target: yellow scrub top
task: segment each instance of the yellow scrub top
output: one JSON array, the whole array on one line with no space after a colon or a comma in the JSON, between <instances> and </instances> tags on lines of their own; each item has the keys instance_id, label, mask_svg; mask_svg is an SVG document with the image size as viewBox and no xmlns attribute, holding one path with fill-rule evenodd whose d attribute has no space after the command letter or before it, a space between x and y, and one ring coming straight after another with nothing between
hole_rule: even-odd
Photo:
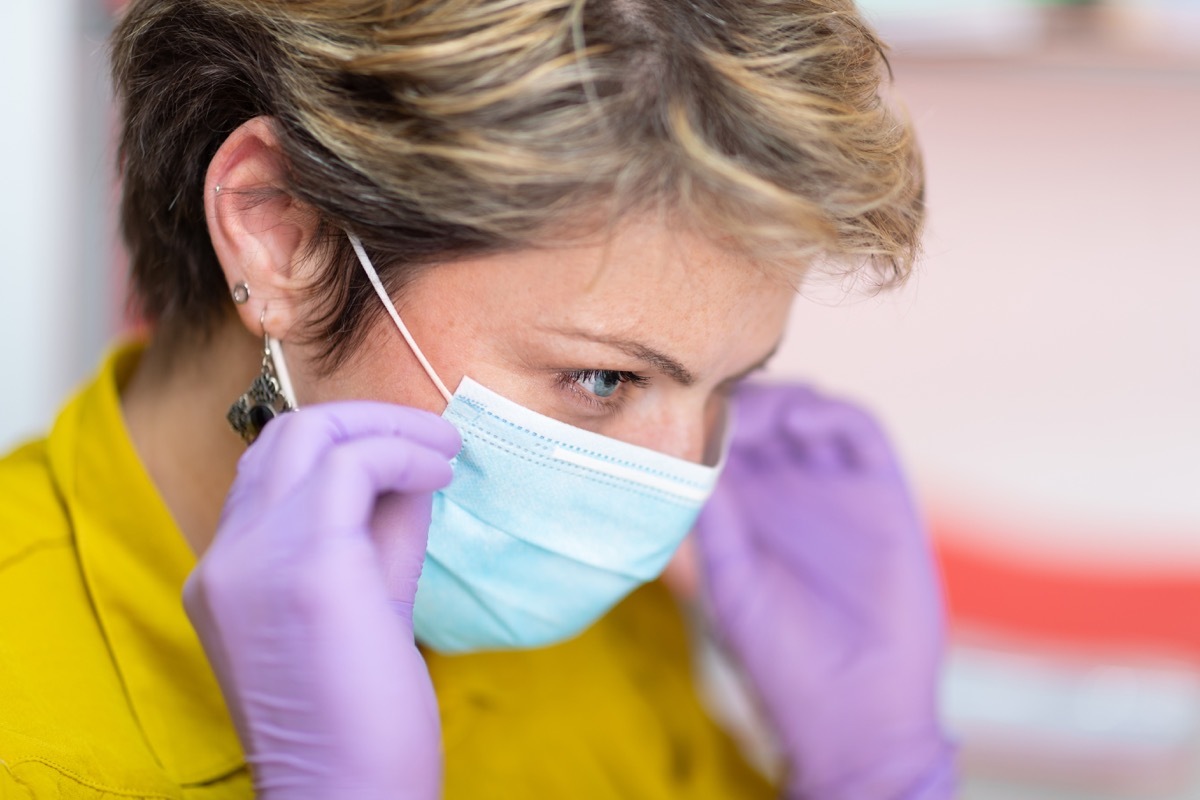
<instances>
[{"instance_id":1,"label":"yellow scrub top","mask_svg":"<svg viewBox=\"0 0 1200 800\"><path fill-rule=\"evenodd\" d=\"M139 347L115 351L95 378L66 406L46 439L24 446L0 460L0 799L251 798L254 793L238 740L206 658L181 606L182 585L196 560L134 451L121 414L119 390L137 364ZM774 794L700 708L692 682L688 643L680 614L664 587L655 583L635 593L578 639L540 650L428 658L441 709L446 760L445 798L483 798L758 798Z\"/></svg>"}]
</instances>

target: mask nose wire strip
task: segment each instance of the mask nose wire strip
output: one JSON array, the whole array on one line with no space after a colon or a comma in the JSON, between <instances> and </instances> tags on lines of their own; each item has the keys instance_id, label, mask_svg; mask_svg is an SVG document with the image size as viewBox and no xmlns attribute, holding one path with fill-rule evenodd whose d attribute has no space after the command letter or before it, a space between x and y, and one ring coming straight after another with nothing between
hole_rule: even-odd
<instances>
[{"instance_id":1,"label":"mask nose wire strip","mask_svg":"<svg viewBox=\"0 0 1200 800\"><path fill-rule=\"evenodd\" d=\"M395 307L384 287L360 240L353 233L347 233L348 237L357 256L375 291L383 303L400 332L424 370L448 404L451 402L453 395L447 388L416 343Z\"/></svg>"}]
</instances>

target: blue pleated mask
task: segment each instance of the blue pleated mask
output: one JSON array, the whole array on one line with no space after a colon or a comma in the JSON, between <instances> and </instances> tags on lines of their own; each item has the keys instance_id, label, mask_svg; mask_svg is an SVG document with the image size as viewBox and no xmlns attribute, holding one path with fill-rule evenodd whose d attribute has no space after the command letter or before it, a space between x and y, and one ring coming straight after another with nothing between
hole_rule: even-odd
<instances>
[{"instance_id":1,"label":"blue pleated mask","mask_svg":"<svg viewBox=\"0 0 1200 800\"><path fill-rule=\"evenodd\" d=\"M705 466L568 425L516 404L465 376L452 396L413 340L382 285L360 241L351 234L351 242L376 291L417 358L449 403L443 415L462 433L463 448L455 459L453 483L434 495L426 558L414 605L414 629L421 644L444 653L541 647L577 636L635 588L659 576L690 529L715 484L721 466Z\"/></svg>"}]
</instances>

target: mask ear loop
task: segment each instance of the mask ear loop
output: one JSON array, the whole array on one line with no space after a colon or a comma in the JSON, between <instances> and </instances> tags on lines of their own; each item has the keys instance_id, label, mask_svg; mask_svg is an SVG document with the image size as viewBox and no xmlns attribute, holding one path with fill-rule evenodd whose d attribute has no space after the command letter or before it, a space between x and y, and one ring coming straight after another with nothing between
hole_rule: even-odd
<instances>
[{"instance_id":1,"label":"mask ear loop","mask_svg":"<svg viewBox=\"0 0 1200 800\"><path fill-rule=\"evenodd\" d=\"M284 355L281 341L273 337L266 336L271 358L283 394L293 410L299 408Z\"/></svg>"},{"instance_id":2,"label":"mask ear loop","mask_svg":"<svg viewBox=\"0 0 1200 800\"><path fill-rule=\"evenodd\" d=\"M451 402L453 396L433 368L413 338L385 289L359 238L352 233L346 232L349 240L376 293L420 364L448 404Z\"/></svg>"}]
</instances>

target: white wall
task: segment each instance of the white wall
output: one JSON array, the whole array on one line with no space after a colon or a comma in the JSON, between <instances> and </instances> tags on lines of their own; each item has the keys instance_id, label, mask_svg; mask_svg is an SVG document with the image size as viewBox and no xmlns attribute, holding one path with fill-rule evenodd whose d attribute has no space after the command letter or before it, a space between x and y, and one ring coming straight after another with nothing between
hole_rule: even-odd
<instances>
[{"instance_id":1,"label":"white wall","mask_svg":"<svg viewBox=\"0 0 1200 800\"><path fill-rule=\"evenodd\" d=\"M801 301L777 369L784 374L809 377L868 402L889 420L932 510L967 520L988 545L1081 562L1200 566L1200 204L1200 66L1091 61L927 62L896 59L897 90L915 118L928 162L930 224L926 258L911 286L898 294L832 307Z\"/></svg>"},{"instance_id":2,"label":"white wall","mask_svg":"<svg viewBox=\"0 0 1200 800\"><path fill-rule=\"evenodd\" d=\"M113 328L115 313L109 268L112 236L108 209L112 180L111 159L107 156L106 87L103 42L107 13L98 0L10 0L0 5L0 103L5 111L0 129L0 153L4 153L3 186L0 196L0 383L0 452L22 438L44 432L70 388L89 371Z\"/></svg>"},{"instance_id":3,"label":"white wall","mask_svg":"<svg viewBox=\"0 0 1200 800\"><path fill-rule=\"evenodd\" d=\"M79 223L71 197L75 169L73 141L75 118L70 101L75 92L72 44L73 0L18 0L0 6L0 100L6 108L4 125L0 125L0 153L4 153L4 190L0 192L0 275L4 275L0 296L0 373L6 386L0 397L0 445L44 427L67 386L75 304L68 285L68 273L73 256L73 231Z\"/></svg>"}]
</instances>

